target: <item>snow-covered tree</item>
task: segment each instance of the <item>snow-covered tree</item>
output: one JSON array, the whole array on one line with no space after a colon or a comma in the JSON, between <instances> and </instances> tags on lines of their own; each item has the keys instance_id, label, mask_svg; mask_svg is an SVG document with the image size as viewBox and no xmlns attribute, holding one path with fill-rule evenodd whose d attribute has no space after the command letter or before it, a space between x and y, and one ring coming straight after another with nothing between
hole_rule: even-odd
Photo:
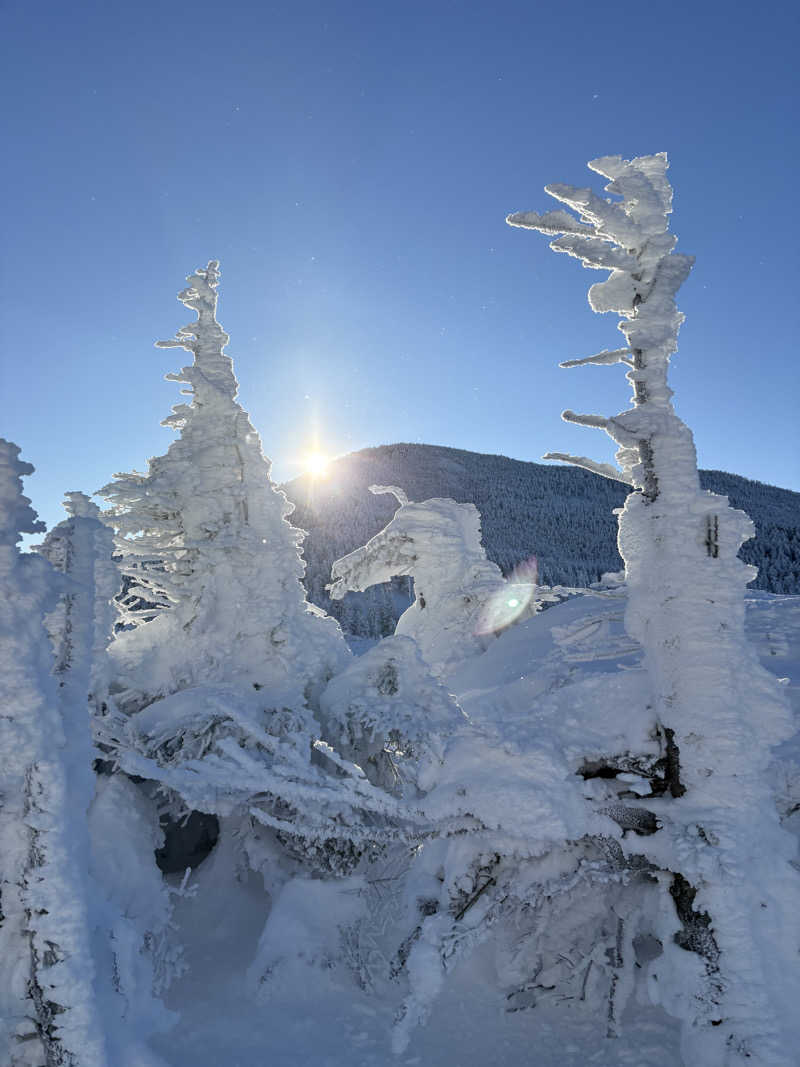
<instances>
[{"instance_id":1,"label":"snow-covered tree","mask_svg":"<svg viewBox=\"0 0 800 1067\"><path fill-rule=\"evenodd\" d=\"M95 716L96 733L104 737L103 708L93 696L107 690L108 650L116 616L114 601L120 586L120 575L113 558L113 532L100 518L100 511L84 493L67 493L64 505L70 516L52 529L37 549L63 577L58 606L46 616L45 623L54 651L53 672L58 685L58 702L66 727L63 755L70 774L77 818L73 844L83 870L90 876L92 889L91 933L95 971L94 998L104 1019L107 1055L111 1061L131 1056L135 1047L144 1064L151 1061L137 1045L153 1032L169 1025L174 1017L163 1006L160 995L180 968L180 956L168 938L173 903L154 861L154 852L163 842L157 811L150 797L121 773L94 779L90 716Z\"/></svg>"},{"instance_id":2,"label":"snow-covered tree","mask_svg":"<svg viewBox=\"0 0 800 1067\"><path fill-rule=\"evenodd\" d=\"M362 547L333 563L330 598L341 599L350 591L362 591L397 576L412 576L414 583L415 600L398 620L395 635L411 637L417 642L423 657L436 676L447 676L460 662L484 651L497 632L535 607L550 594L538 593L533 576L517 575L506 582L499 567L487 559L481 540L480 514L474 505L436 497L419 503L410 502L402 488L370 485L372 494L393 493L400 505L387 526Z\"/></svg>"},{"instance_id":3,"label":"snow-covered tree","mask_svg":"<svg viewBox=\"0 0 800 1067\"><path fill-rule=\"evenodd\" d=\"M772 678L763 671L743 636L744 590L754 571L736 558L740 545L754 533L749 517L728 507L727 498L700 490L692 433L674 412L666 374L682 320L674 296L691 269L693 258L673 252L677 240L667 229L673 194L666 177L667 159L664 153L627 161L617 156L594 160L589 167L609 180L606 199L585 188L554 184L545 191L575 211L511 214L507 222L555 236L550 247L578 258L588 268L611 271L607 280L591 286L588 301L595 312L618 312L626 346L561 365L623 364L633 388L633 407L615 416L563 414L565 420L604 429L618 444L618 467L560 453L547 454L628 483L633 488L619 517L619 547L625 563L628 597L626 628L643 647L652 692L648 711L663 747L666 787L661 797L638 802L658 819L661 828L636 848L654 864L675 905L661 916L664 954L650 965L665 1007L683 1018L685 1062L718 1065L750 1060L771 1065L791 1064L798 1044L796 1005L800 990L797 956L800 945L800 879L791 864L796 845L780 827L766 774L772 747L792 733L788 708Z\"/></svg>"},{"instance_id":4,"label":"snow-covered tree","mask_svg":"<svg viewBox=\"0 0 800 1067\"><path fill-rule=\"evenodd\" d=\"M303 564L298 551L303 534L286 521L293 507L270 480L270 465L262 451L260 439L239 403L231 358L223 353L229 339L216 320L218 263L213 261L187 278L190 284L178 297L198 318L179 330L174 340L159 342L157 347L186 349L194 355L193 364L166 378L186 385L192 402L178 404L164 423L181 432L164 456L149 460L148 473L120 475L101 492L113 503L110 519L119 530L123 567L134 583L142 576L141 561L159 561L164 570L148 569L147 577L168 604L152 622L118 634L110 653L116 670L117 704L130 711L145 706L155 698L201 683L234 680L261 688L280 686L292 691L291 702L301 707L312 689L324 683L347 658L347 650L337 624L307 602L301 583Z\"/></svg>"},{"instance_id":5,"label":"snow-covered tree","mask_svg":"<svg viewBox=\"0 0 800 1067\"><path fill-rule=\"evenodd\" d=\"M64 507L70 517L53 528L37 550L65 577L64 590L57 607L47 618L46 627L51 636L55 658L54 672L63 691L60 699L69 701L76 714L83 709L95 690L105 688L106 654L115 622L114 598L120 590L120 573L113 559L114 547L112 530L102 521L99 508L82 492L66 493Z\"/></svg>"},{"instance_id":6,"label":"snow-covered tree","mask_svg":"<svg viewBox=\"0 0 800 1067\"><path fill-rule=\"evenodd\" d=\"M74 1067L101 1067L108 1063L104 1029L96 1004L91 938L88 829L85 815L92 799L91 752L86 686L76 680L58 689L53 674L53 653L42 621L66 587L46 559L34 554L20 554L16 545L22 534L43 530L22 490L21 476L32 473L32 466L19 460L19 447L0 439L0 702L4 710L0 720L0 854L2 858L2 894L0 924L0 1059L16 1067L64 1064ZM73 639L83 646L74 661L62 641L60 663L65 671L80 659L80 674L85 683L93 637L74 618ZM86 590L90 605L93 590Z\"/></svg>"},{"instance_id":7,"label":"snow-covered tree","mask_svg":"<svg viewBox=\"0 0 800 1067\"><path fill-rule=\"evenodd\" d=\"M228 339L216 320L218 269L215 261L192 275L180 298L198 317L161 347L183 347L194 353L194 363L168 378L188 384L192 403L178 405L165 423L181 431L165 455L150 461L148 474L121 475L102 491L113 501L112 520L119 527L123 566L136 581L136 561L160 561L146 573L161 590L165 605L152 620L118 633L111 647L110 715L103 721L104 739L123 771L156 782L169 798L166 815L178 816L187 808L218 816L226 834L234 834L253 869L275 868L291 856L316 871L342 873L356 860L364 846L398 823L397 802L369 783L362 770L325 745L317 716L320 690L351 658L337 623L307 602L300 580L304 571L298 548L303 534L286 521L293 507L271 481L258 436L236 398L237 387L230 358L222 351Z\"/></svg>"}]
</instances>

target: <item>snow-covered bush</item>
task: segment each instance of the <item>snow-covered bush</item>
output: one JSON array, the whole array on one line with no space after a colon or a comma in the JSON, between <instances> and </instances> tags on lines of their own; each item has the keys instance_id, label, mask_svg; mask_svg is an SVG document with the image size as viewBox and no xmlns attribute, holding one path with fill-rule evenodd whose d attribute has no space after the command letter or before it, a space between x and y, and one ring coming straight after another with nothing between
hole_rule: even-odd
<instances>
[{"instance_id":1,"label":"snow-covered bush","mask_svg":"<svg viewBox=\"0 0 800 1067\"><path fill-rule=\"evenodd\" d=\"M415 600L398 620L395 635L413 637L430 669L439 677L447 676L460 662L484 651L497 632L514 621L535 610L544 599L558 599L537 589L535 575L519 573L506 582L499 567L488 560L481 542L480 515L473 504L435 498L418 503L409 502L404 491L395 487L370 486L371 493L394 493L400 505L387 526L362 547L333 563L330 598L341 599L350 591L362 591L397 576L410 575L414 581Z\"/></svg>"},{"instance_id":2,"label":"snow-covered bush","mask_svg":"<svg viewBox=\"0 0 800 1067\"><path fill-rule=\"evenodd\" d=\"M383 639L379 644L356 659L328 685L321 698L321 716L326 735L342 754L362 767L371 781L382 788L414 800L418 789L428 789L443 758L445 738L464 720L453 697L432 674L422 659L417 644L410 637L396 636Z\"/></svg>"},{"instance_id":3,"label":"snow-covered bush","mask_svg":"<svg viewBox=\"0 0 800 1067\"><path fill-rule=\"evenodd\" d=\"M227 818L243 818L258 838L258 826L276 832L285 842L296 839L298 858L308 857L321 870L347 867L347 858L337 858L338 846L347 854L378 838L399 820L399 805L369 783L362 769L344 759L319 737L320 730L309 713L300 714L288 704L265 705L264 694L234 684L197 686L161 699L132 717L118 719L117 759L127 773L154 781L177 795L188 808ZM260 846L254 839L252 859Z\"/></svg>"},{"instance_id":4,"label":"snow-covered bush","mask_svg":"<svg viewBox=\"0 0 800 1067\"><path fill-rule=\"evenodd\" d=\"M661 742L667 787L653 800L650 792L638 803L658 820L658 829L641 850L668 887L675 908L662 919L668 958L659 964L664 1006L683 1018L685 1062L715 1065L751 1058L774 1065L792 1063L798 1039L795 1004L800 993L800 878L790 863L796 846L779 824L767 775L771 747L792 733L788 705L744 638L744 589L754 570L736 559L740 544L754 533L749 517L728 507L727 498L701 491L692 434L673 409L666 373L683 317L675 305L675 294L690 272L693 259L673 252L677 239L667 231L673 193L666 177L667 159L664 153L627 161L617 156L592 161L589 168L609 179L604 199L587 188L550 184L545 191L578 213L559 211L510 215L507 222L554 236L551 248L578 258L585 267L611 271L607 280L591 286L588 299L594 311L619 313L626 346L561 365L623 364L633 388L633 408L611 417L563 412L565 420L604 429L618 444L618 467L560 453L548 454L629 484L634 488L619 516L619 547L625 563L628 594L626 628L643 647L651 691L647 713Z\"/></svg>"}]
</instances>

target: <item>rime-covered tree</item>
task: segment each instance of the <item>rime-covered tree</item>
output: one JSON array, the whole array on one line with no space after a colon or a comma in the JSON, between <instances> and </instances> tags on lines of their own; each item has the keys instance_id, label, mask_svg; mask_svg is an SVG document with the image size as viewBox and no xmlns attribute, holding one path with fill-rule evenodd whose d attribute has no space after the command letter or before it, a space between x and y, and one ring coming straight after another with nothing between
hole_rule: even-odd
<instances>
[{"instance_id":1,"label":"rime-covered tree","mask_svg":"<svg viewBox=\"0 0 800 1067\"><path fill-rule=\"evenodd\" d=\"M178 298L197 314L197 320L179 330L175 339L157 343L160 348L182 348L194 354L193 364L166 378L186 385L192 402L178 404L164 423L181 433L163 456L150 460L147 474L121 474L101 492L113 503L110 519L119 530L124 569L135 583L140 575L139 562L159 560L164 570L146 572L167 605L151 623L119 634L110 652L117 672L118 704L132 711L156 698L201 683L235 680L261 687L280 686L292 691L292 702L301 706L310 689L326 680L348 655L338 625L307 603L301 582L304 566L299 553L302 533L287 522L292 506L270 480L270 465L262 451L260 439L239 403L231 358L223 353L228 337L216 320L218 263L214 260L188 278L189 285Z\"/></svg>"},{"instance_id":2,"label":"rime-covered tree","mask_svg":"<svg viewBox=\"0 0 800 1067\"><path fill-rule=\"evenodd\" d=\"M173 904L152 856L163 841L156 809L148 796L121 774L95 776L92 770L93 757L92 732L104 736L103 707L93 695L107 687L108 662L107 651L115 620L114 599L120 589L120 575L113 558L113 532L101 519L99 510L83 492L67 493L64 506L70 516L51 529L37 551L62 575L59 602L44 620L54 652L53 673L58 686L58 702L65 728L64 760L68 769L75 820L72 842L80 867L90 879L92 904L90 919L95 980L92 996L104 1018L107 1060L130 1055L142 1039L173 1021L159 998L177 969L178 955L166 942Z\"/></svg>"},{"instance_id":3,"label":"rime-covered tree","mask_svg":"<svg viewBox=\"0 0 800 1067\"><path fill-rule=\"evenodd\" d=\"M55 610L47 617L46 626L52 640L55 658L54 672L62 690L62 697L81 710L95 690L105 687L106 655L115 622L114 598L120 590L119 571L113 559L114 545L112 530L102 521L99 508L82 492L66 493L64 506L69 516L51 530L38 550L66 579L64 591Z\"/></svg>"},{"instance_id":4,"label":"rime-covered tree","mask_svg":"<svg viewBox=\"0 0 800 1067\"><path fill-rule=\"evenodd\" d=\"M661 822L661 829L636 847L658 868L676 906L663 919L664 956L651 964L654 973L672 970L677 979L651 985L678 991L664 1005L684 1019L685 1061L712 1066L750 1060L773 1065L792 1063L798 1043L796 1004L800 991L797 956L800 945L800 878L790 864L796 846L779 824L766 774L771 748L792 731L787 704L743 637L744 590L754 571L736 558L740 544L754 533L748 516L729 507L727 498L700 490L692 433L674 412L666 374L683 318L674 297L691 269L693 258L674 252L676 239L667 229L673 194L666 177L667 159L664 153L627 161L617 156L592 161L589 168L608 179L606 199L587 189L555 183L545 191L578 214L562 210L510 215L507 222L554 236L551 247L579 259L586 268L611 271L608 279L590 287L589 302L595 312L618 312L626 346L561 365L623 364L633 388L633 407L611 417L563 412L566 421L604 429L618 444L618 467L560 453L547 454L630 484L633 488L619 517L619 547L625 563L628 594L626 628L643 647L651 688L650 714L661 741L669 786L662 798L641 801Z\"/></svg>"},{"instance_id":5,"label":"rime-covered tree","mask_svg":"<svg viewBox=\"0 0 800 1067\"><path fill-rule=\"evenodd\" d=\"M481 517L474 504L439 498L411 503L403 490L395 487L370 486L372 494L393 493L401 506L386 526L362 547L333 563L330 597L339 600L351 591L362 591L397 576L411 576L414 581L415 600L398 621L395 634L414 638L426 663L437 676L446 676L462 661L485 650L497 631L529 612L534 612L540 600L553 599L548 593L538 593L533 574L516 574L507 582L498 566L487 559L481 540Z\"/></svg>"},{"instance_id":6,"label":"rime-covered tree","mask_svg":"<svg viewBox=\"0 0 800 1067\"><path fill-rule=\"evenodd\" d=\"M88 829L85 815L92 799L91 752L86 690L57 686L53 674L53 653L42 621L66 587L46 559L34 554L20 554L16 545L23 533L39 533L43 528L22 492L21 476L32 473L32 466L19 460L18 446L0 440L0 702L5 710L0 717L0 843L2 890L0 925L0 1060L16 1067L63 1064L73 1067L103 1067L108 1061L103 1025L96 1004L91 938Z\"/></svg>"},{"instance_id":7,"label":"rime-covered tree","mask_svg":"<svg viewBox=\"0 0 800 1067\"><path fill-rule=\"evenodd\" d=\"M192 275L180 298L198 317L161 347L183 347L194 353L194 363L168 378L188 384L193 400L177 406L165 422L181 432L164 456L151 460L147 474L121 475L102 491L113 502L112 521L119 527L124 570L130 560L161 561L147 573L160 588L165 605L153 620L118 634L111 647L110 715L104 721L105 741L123 771L158 783L171 799L166 813L177 816L183 806L220 817L225 832L235 833L252 866L260 870L285 853L322 872L345 870L364 844L397 818L397 803L373 787L361 771L322 742L317 710L321 688L351 658L337 623L307 602L300 580L304 566L298 551L303 533L286 522L292 506L272 482L258 436L237 400L231 359L222 351L228 339L216 320L218 269L215 261Z\"/></svg>"}]
</instances>

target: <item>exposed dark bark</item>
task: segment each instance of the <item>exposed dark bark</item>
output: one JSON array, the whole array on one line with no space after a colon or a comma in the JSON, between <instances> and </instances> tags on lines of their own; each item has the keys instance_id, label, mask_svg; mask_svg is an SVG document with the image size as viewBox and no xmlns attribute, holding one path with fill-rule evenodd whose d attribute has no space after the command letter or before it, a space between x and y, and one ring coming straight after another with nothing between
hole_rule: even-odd
<instances>
[{"instance_id":1,"label":"exposed dark bark","mask_svg":"<svg viewBox=\"0 0 800 1067\"><path fill-rule=\"evenodd\" d=\"M701 956L711 967L716 968L720 953L713 932L711 918L708 913L694 910L693 906L697 891L681 873L674 873L669 892L675 905L682 927L674 936L675 943L685 950L694 952Z\"/></svg>"}]
</instances>

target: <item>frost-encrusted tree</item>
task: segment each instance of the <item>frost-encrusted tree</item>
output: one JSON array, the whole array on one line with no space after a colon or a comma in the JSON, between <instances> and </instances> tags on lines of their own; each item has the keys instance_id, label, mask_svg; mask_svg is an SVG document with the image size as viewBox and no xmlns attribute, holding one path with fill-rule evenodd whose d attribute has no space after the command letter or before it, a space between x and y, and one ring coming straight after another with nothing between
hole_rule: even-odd
<instances>
[{"instance_id":1,"label":"frost-encrusted tree","mask_svg":"<svg viewBox=\"0 0 800 1067\"><path fill-rule=\"evenodd\" d=\"M62 690L62 703L65 698L82 710L95 689L105 686L106 654L115 622L114 598L120 590L120 574L113 559L114 545L112 530L102 521L99 508L83 492L68 492L63 505L69 516L51 530L38 550L67 579L57 608L47 617L46 627L51 636L55 658L54 672Z\"/></svg>"},{"instance_id":2,"label":"frost-encrusted tree","mask_svg":"<svg viewBox=\"0 0 800 1067\"><path fill-rule=\"evenodd\" d=\"M286 520L293 507L271 481L259 437L236 399L237 385L230 358L222 352L228 339L216 320L218 264L214 261L192 275L180 298L198 317L160 347L183 347L194 354L194 363L167 378L187 384L192 403L178 405L165 423L181 432L164 456L150 461L148 474L121 475L102 491L113 503L112 520L119 528L123 565L136 580L136 560L161 561L147 576L160 587L165 605L153 620L118 634L110 649L112 714L104 722L106 742L125 772L158 782L169 798L168 814L178 815L177 803L226 819L256 869L274 859L276 835L283 850L326 870L343 870L369 835L361 815L365 809L387 824L397 807L373 788L360 770L320 743L321 727L317 718L319 692L351 657L337 623L307 602L301 581L304 566L298 551L302 534Z\"/></svg>"},{"instance_id":3,"label":"frost-encrusted tree","mask_svg":"<svg viewBox=\"0 0 800 1067\"><path fill-rule=\"evenodd\" d=\"M727 498L700 490L692 433L674 412L666 374L682 320L674 296L691 269L693 258L673 252L676 238L667 231L673 193L666 177L667 157L663 153L627 161L617 156L592 161L589 168L609 179L606 199L585 188L550 184L545 191L575 211L513 214L507 222L555 236L550 247L578 258L586 267L611 271L607 280L591 286L588 297L594 311L619 313L626 346L561 365L623 364L633 388L633 407L612 417L564 412L565 420L604 429L618 444L618 467L560 453L547 454L630 484L633 489L619 517L619 547L627 568L627 631L642 644L653 696L648 713L662 742L668 788L663 797L640 802L657 816L662 828L637 847L658 868L676 906L662 917L664 956L649 964L666 1007L683 1018L686 1063L734 1064L744 1059L771 1065L792 1063L798 1043L796 1004L800 993L800 884L791 863L796 845L780 827L766 774L771 747L793 731L786 703L744 639L744 590L754 571L736 558L740 544L754 533L749 517L728 507Z\"/></svg>"},{"instance_id":4,"label":"frost-encrusted tree","mask_svg":"<svg viewBox=\"0 0 800 1067\"><path fill-rule=\"evenodd\" d=\"M0 705L0 858L0 1060L16 1067L64 1064L74 1067L103 1067L108 1061L103 1028L97 1008L91 942L89 847L86 813L92 797L89 726L86 690L78 701L71 689L58 688L52 674L54 657L43 624L43 614L52 610L64 585L47 560L35 554L20 554L17 547L21 534L44 530L22 491L21 476L32 473L32 466L19 460L19 447L0 439Z\"/></svg>"},{"instance_id":5,"label":"frost-encrusted tree","mask_svg":"<svg viewBox=\"0 0 800 1067\"><path fill-rule=\"evenodd\" d=\"M177 405L163 423L181 432L164 456L150 459L148 473L121 474L101 492L113 503L111 520L119 530L124 569L135 583L141 561L160 560L164 571L148 570L148 577L169 604L151 623L119 634L111 650L120 683L131 691L127 698L120 693L116 702L135 710L157 697L205 682L237 681L261 687L281 686L292 690L294 702L301 706L309 688L327 679L348 655L337 624L307 603L301 583L304 567L299 552L302 533L286 521L293 507L270 480L270 465L262 451L260 439L239 403L231 358L223 353L228 337L216 320L218 263L213 261L187 278L190 284L178 297L198 318L179 330L174 340L158 342L158 348L183 348L194 355L193 363L167 379L185 384L192 402Z\"/></svg>"},{"instance_id":6,"label":"frost-encrusted tree","mask_svg":"<svg viewBox=\"0 0 800 1067\"><path fill-rule=\"evenodd\" d=\"M439 498L411 503L401 488L374 485L369 487L372 494L392 493L401 505L387 526L362 547L332 563L331 599L342 599L349 591L362 591L398 576L411 576L414 580L415 600L398 621L395 634L414 638L423 656L435 675L446 676L461 662L484 651L496 632L537 604L532 582L506 582L499 567L487 559L481 540L481 517L474 504Z\"/></svg>"}]
</instances>

